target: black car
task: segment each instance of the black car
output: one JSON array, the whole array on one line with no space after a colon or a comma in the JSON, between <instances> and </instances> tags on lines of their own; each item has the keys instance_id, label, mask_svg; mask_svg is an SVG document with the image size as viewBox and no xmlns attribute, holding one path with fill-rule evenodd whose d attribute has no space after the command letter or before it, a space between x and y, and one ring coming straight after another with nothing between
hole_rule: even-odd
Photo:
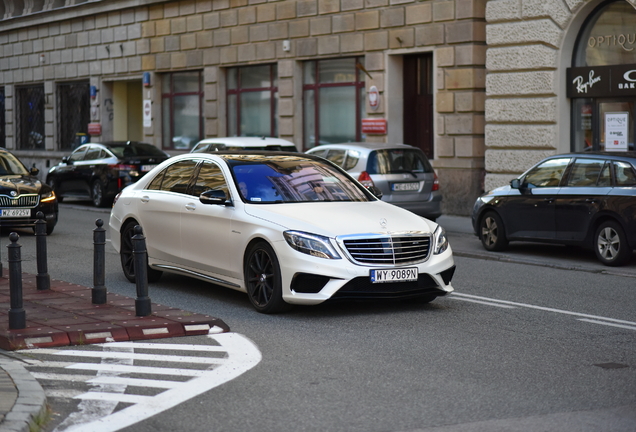
<instances>
[{"instance_id":1,"label":"black car","mask_svg":"<svg viewBox=\"0 0 636 432\"><path fill-rule=\"evenodd\" d=\"M126 186L135 182L158 164L171 156L151 144L128 141L122 142L88 143L79 147L68 156L63 158L61 163L51 168L48 173L46 182L54 189L60 203L65 198L91 199L96 207L103 207L109 205L117 193Z\"/></svg>"},{"instance_id":2,"label":"black car","mask_svg":"<svg viewBox=\"0 0 636 432\"><path fill-rule=\"evenodd\" d=\"M39 170L34 167L28 170L20 160L7 150L0 149L0 228L16 228L29 227L34 228L38 212L43 212L46 223L46 233L51 235L58 220L58 204L55 194L50 186L41 182L37 177Z\"/></svg>"},{"instance_id":3,"label":"black car","mask_svg":"<svg viewBox=\"0 0 636 432\"><path fill-rule=\"evenodd\" d=\"M588 152L557 155L545 159L511 182L509 186L497 188L479 197L475 203L472 215L473 230L488 251L499 251L505 249L509 241L516 240L545 242L586 247L594 250L598 259L605 265L614 266L624 265L629 261L636 246L636 152Z\"/></svg>"}]
</instances>

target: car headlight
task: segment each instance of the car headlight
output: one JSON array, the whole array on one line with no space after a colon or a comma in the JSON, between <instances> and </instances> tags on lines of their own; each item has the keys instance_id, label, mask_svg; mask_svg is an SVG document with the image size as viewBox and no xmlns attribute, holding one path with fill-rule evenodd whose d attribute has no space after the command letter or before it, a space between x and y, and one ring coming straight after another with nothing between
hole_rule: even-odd
<instances>
[{"instance_id":1,"label":"car headlight","mask_svg":"<svg viewBox=\"0 0 636 432\"><path fill-rule=\"evenodd\" d=\"M328 237L297 231L285 231L283 234L288 244L297 251L310 255L322 258L331 259L341 259L340 256L332 246Z\"/></svg>"},{"instance_id":2,"label":"car headlight","mask_svg":"<svg viewBox=\"0 0 636 432\"><path fill-rule=\"evenodd\" d=\"M435 255L443 253L448 248L449 244L448 240L446 236L446 232L444 228L439 224L434 233L434 248L433 250Z\"/></svg>"},{"instance_id":3,"label":"car headlight","mask_svg":"<svg viewBox=\"0 0 636 432\"><path fill-rule=\"evenodd\" d=\"M49 191L49 192L42 193L40 196L40 202L45 202L52 201L56 199L55 193L53 191Z\"/></svg>"}]
</instances>

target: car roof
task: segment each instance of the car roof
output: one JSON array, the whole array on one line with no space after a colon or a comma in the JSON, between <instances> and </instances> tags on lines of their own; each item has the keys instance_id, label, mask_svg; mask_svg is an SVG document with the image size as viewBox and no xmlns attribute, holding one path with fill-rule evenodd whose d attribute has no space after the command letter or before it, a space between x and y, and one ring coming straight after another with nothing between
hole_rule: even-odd
<instances>
[{"instance_id":1,"label":"car roof","mask_svg":"<svg viewBox=\"0 0 636 432\"><path fill-rule=\"evenodd\" d=\"M227 137L207 138L200 141L196 144L222 144L239 146L248 147L252 146L257 147L265 145L279 145L294 146L294 143L284 139L272 137L240 137Z\"/></svg>"},{"instance_id":2,"label":"car roof","mask_svg":"<svg viewBox=\"0 0 636 432\"><path fill-rule=\"evenodd\" d=\"M151 144L143 142L133 141L107 141L105 142L89 142L82 144L82 146L87 145L99 145L111 147L121 147L131 145L139 145L137 144L151 145Z\"/></svg>"},{"instance_id":3,"label":"car roof","mask_svg":"<svg viewBox=\"0 0 636 432\"><path fill-rule=\"evenodd\" d=\"M397 143L380 143L358 142L350 142L346 143L342 143L326 144L319 145L307 151L317 151L320 149L353 149L362 151L366 151L390 149L418 149L418 148L407 144Z\"/></svg>"},{"instance_id":4,"label":"car roof","mask_svg":"<svg viewBox=\"0 0 636 432\"><path fill-rule=\"evenodd\" d=\"M545 159L550 159L566 157L585 158L595 158L610 159L628 161L632 163L636 162L636 152L632 151L619 152L607 151L587 151L585 152L573 152L561 154L554 155Z\"/></svg>"}]
</instances>

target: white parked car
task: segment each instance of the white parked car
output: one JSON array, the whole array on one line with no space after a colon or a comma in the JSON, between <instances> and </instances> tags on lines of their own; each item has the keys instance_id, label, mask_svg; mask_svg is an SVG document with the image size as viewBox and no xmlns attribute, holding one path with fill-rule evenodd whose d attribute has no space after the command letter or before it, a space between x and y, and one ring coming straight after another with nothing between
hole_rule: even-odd
<instances>
[{"instance_id":1,"label":"white parked car","mask_svg":"<svg viewBox=\"0 0 636 432\"><path fill-rule=\"evenodd\" d=\"M207 138L200 141L192 148L191 153L225 151L240 151L244 150L251 151L287 151L296 152L298 151L294 143L283 139L270 137L241 137L229 137Z\"/></svg>"},{"instance_id":2,"label":"white parked car","mask_svg":"<svg viewBox=\"0 0 636 432\"><path fill-rule=\"evenodd\" d=\"M270 313L282 311L292 304L317 304L330 299L389 298L414 298L427 302L453 291L451 281L455 267L452 253L443 228L436 223L380 200L336 165L319 157L288 152L193 153L176 156L159 165L139 181L123 190L116 200L110 218L112 244L120 255L124 274L130 281L135 281L132 245L135 225L141 225L146 238L149 280L155 280L165 271L194 277L247 293L252 304L259 312Z\"/></svg>"}]
</instances>

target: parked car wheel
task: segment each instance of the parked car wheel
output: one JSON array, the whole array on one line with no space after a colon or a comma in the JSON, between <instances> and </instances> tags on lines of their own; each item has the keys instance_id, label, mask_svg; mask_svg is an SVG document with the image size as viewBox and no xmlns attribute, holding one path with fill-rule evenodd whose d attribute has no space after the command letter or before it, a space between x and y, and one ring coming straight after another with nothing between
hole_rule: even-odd
<instances>
[{"instance_id":1,"label":"parked car wheel","mask_svg":"<svg viewBox=\"0 0 636 432\"><path fill-rule=\"evenodd\" d=\"M501 251L505 249L508 244L503 223L499 215L492 211L490 211L483 216L480 223L479 233L479 237L485 249L489 251Z\"/></svg>"},{"instance_id":2,"label":"parked car wheel","mask_svg":"<svg viewBox=\"0 0 636 432\"><path fill-rule=\"evenodd\" d=\"M282 298L281 276L280 267L276 255L271 247L265 241L260 241L250 247L246 256L244 271L245 283L250 301L256 310L262 313L274 313L283 311L288 307Z\"/></svg>"},{"instance_id":3,"label":"parked car wheel","mask_svg":"<svg viewBox=\"0 0 636 432\"><path fill-rule=\"evenodd\" d=\"M135 234L134 227L139 224L135 221L129 221L124 227L121 232L121 245L120 256L123 273L130 282L136 282L133 247L133 242L132 238ZM157 282L161 276L163 272L148 267L147 272L148 282Z\"/></svg>"},{"instance_id":4,"label":"parked car wheel","mask_svg":"<svg viewBox=\"0 0 636 432\"><path fill-rule=\"evenodd\" d=\"M106 201L104 193L104 186L100 180L96 180L92 183L91 190L91 195L93 203L96 207L102 207L106 206Z\"/></svg>"},{"instance_id":5,"label":"parked car wheel","mask_svg":"<svg viewBox=\"0 0 636 432\"><path fill-rule=\"evenodd\" d=\"M617 222L609 220L604 222L597 228L595 236L595 245L594 249L597 257L603 264L610 266L618 266L626 264L630 260L632 253L625 234L621 226Z\"/></svg>"}]
</instances>

